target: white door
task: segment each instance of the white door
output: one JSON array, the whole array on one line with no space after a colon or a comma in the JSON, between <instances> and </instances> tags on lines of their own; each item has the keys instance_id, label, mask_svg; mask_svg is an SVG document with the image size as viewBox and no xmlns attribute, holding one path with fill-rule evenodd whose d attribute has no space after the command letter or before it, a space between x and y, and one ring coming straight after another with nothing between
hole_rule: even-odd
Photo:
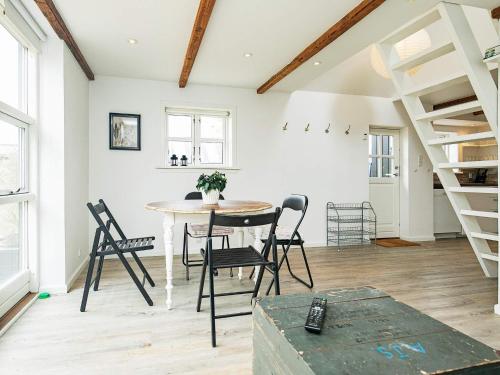
<instances>
[{"instance_id":1,"label":"white door","mask_svg":"<svg viewBox=\"0 0 500 375\"><path fill-rule=\"evenodd\" d=\"M377 238L382 238L399 237L399 227L400 223L399 206L399 176L400 172L399 163L399 130L375 129L370 129L369 142L369 158L368 162L369 184L369 191L370 199L377 217Z\"/></svg>"}]
</instances>

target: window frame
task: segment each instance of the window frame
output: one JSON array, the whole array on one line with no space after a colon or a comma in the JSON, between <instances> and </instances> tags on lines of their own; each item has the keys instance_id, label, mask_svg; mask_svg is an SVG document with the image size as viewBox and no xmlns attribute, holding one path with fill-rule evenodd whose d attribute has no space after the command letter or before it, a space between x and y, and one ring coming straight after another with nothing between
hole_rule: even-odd
<instances>
[{"instance_id":1,"label":"window frame","mask_svg":"<svg viewBox=\"0 0 500 375\"><path fill-rule=\"evenodd\" d=\"M234 111L226 109L222 110L218 109L175 107L170 107L166 106L165 109L164 143L162 168L180 168L170 166L169 153L169 141L191 142L191 161L186 168L197 169L235 169L235 156L234 152L235 148L234 127ZM169 137L169 116L174 115L187 116L191 117L191 137ZM223 118L224 122L223 138L201 138L201 117L212 117ZM204 163L201 159L201 143L222 143L222 163Z\"/></svg>"},{"instance_id":2,"label":"window frame","mask_svg":"<svg viewBox=\"0 0 500 375\"><path fill-rule=\"evenodd\" d=\"M38 49L24 38L15 25L5 18L0 17L0 24L19 44L19 98L18 106L14 107L0 100L0 120L19 129L20 133L19 142L19 191L13 191L0 196L0 206L14 203L19 205L19 271L0 284L0 317L30 290L33 292L38 290L37 234L36 230L37 222L36 217L35 182L32 177L36 175L36 154L35 150L36 140L36 127L37 123L36 116L38 97Z\"/></svg>"},{"instance_id":3,"label":"window frame","mask_svg":"<svg viewBox=\"0 0 500 375\"><path fill-rule=\"evenodd\" d=\"M394 141L395 134L391 134L387 131L383 132L378 132L374 130L371 130L368 135L370 137L376 137L377 151L374 155L371 150L369 146L368 156L368 160L376 159L377 163L377 176L371 176L369 169L368 177L372 179L384 179L397 177L399 168L400 167L395 165L396 157L396 152L399 152L396 145ZM393 141L392 149L392 153L388 154L383 154L383 137L385 136L392 137ZM389 175L383 175L383 159L388 159L393 161L390 162L391 172Z\"/></svg>"}]
</instances>

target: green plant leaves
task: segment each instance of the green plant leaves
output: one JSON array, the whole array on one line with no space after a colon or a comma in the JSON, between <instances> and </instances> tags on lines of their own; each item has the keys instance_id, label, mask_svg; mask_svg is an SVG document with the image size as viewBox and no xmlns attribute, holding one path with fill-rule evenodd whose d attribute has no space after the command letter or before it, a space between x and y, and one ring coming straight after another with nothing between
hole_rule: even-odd
<instances>
[{"instance_id":1,"label":"green plant leaves","mask_svg":"<svg viewBox=\"0 0 500 375\"><path fill-rule=\"evenodd\" d=\"M227 183L227 179L225 174L218 172L220 171L216 171L210 175L202 174L198 178L196 186L197 190L202 191L206 193L213 190L217 190L221 193L225 188Z\"/></svg>"}]
</instances>

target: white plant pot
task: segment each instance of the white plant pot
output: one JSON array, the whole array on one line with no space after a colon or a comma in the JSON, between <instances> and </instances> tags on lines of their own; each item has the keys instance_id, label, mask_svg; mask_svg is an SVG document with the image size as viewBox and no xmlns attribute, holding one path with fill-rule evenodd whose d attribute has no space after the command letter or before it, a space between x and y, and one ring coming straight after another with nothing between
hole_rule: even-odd
<instances>
[{"instance_id":1,"label":"white plant pot","mask_svg":"<svg viewBox=\"0 0 500 375\"><path fill-rule=\"evenodd\" d=\"M219 196L220 192L217 190L212 190L205 193L203 190L202 193L203 204L208 205L217 205L219 200Z\"/></svg>"}]
</instances>

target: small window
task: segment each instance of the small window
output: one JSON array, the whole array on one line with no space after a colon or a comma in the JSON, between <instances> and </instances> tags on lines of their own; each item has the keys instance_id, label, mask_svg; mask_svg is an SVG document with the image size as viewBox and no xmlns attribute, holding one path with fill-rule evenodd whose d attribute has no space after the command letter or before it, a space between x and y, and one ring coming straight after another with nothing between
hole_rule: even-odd
<instances>
[{"instance_id":1,"label":"small window","mask_svg":"<svg viewBox=\"0 0 500 375\"><path fill-rule=\"evenodd\" d=\"M232 167L232 153L233 149L232 140L232 120L230 111L167 108L166 111L166 133L167 137L166 142L167 147L165 165L170 166L170 158L175 154L179 160L184 154L187 158L189 166L208 167Z\"/></svg>"},{"instance_id":2,"label":"small window","mask_svg":"<svg viewBox=\"0 0 500 375\"><path fill-rule=\"evenodd\" d=\"M369 134L369 150L368 167L369 177L380 178L392 178L397 176L397 172L398 166L395 165L395 156L394 137L393 135L379 134Z\"/></svg>"}]
</instances>

